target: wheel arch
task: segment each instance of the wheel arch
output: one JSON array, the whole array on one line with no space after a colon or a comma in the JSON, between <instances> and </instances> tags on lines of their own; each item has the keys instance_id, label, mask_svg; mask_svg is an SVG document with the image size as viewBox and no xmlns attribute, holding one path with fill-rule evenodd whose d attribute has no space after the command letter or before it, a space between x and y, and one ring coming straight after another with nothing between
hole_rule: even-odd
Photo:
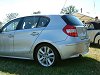
<instances>
[{"instance_id":1,"label":"wheel arch","mask_svg":"<svg viewBox=\"0 0 100 75\"><path fill-rule=\"evenodd\" d=\"M33 59L36 59L34 58L35 56L36 49L39 45L44 44L48 44L52 46L54 48L55 48L56 51L59 57L60 60L61 58L61 56L59 52L55 46L50 43L46 42L40 42L42 43L38 43L35 47L33 53Z\"/></svg>"},{"instance_id":2,"label":"wheel arch","mask_svg":"<svg viewBox=\"0 0 100 75\"><path fill-rule=\"evenodd\" d=\"M99 32L95 35L94 40L93 44L94 43L99 43L100 37L99 39L100 35L100 32ZM97 40L96 41L96 39L97 39Z\"/></svg>"}]
</instances>

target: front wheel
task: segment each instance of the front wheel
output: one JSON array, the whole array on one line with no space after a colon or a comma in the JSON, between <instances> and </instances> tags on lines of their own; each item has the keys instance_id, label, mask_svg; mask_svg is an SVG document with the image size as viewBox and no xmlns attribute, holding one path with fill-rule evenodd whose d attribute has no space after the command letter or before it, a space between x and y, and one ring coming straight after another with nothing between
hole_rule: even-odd
<instances>
[{"instance_id":1,"label":"front wheel","mask_svg":"<svg viewBox=\"0 0 100 75\"><path fill-rule=\"evenodd\" d=\"M39 45L36 49L35 58L37 62L41 65L45 67L53 66L58 60L59 59L58 56L56 49L51 45L49 44L43 44Z\"/></svg>"}]
</instances>

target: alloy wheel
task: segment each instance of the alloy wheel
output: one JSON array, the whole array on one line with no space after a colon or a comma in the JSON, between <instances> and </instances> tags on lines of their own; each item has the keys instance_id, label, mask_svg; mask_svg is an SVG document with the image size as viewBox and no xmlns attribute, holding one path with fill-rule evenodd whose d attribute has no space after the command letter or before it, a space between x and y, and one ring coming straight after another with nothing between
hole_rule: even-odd
<instances>
[{"instance_id":1,"label":"alloy wheel","mask_svg":"<svg viewBox=\"0 0 100 75\"><path fill-rule=\"evenodd\" d=\"M52 65L54 63L55 59L55 55L53 51L50 47L46 46L44 46L40 48L39 49L37 53L37 58L40 64L46 67L48 67Z\"/></svg>"}]
</instances>

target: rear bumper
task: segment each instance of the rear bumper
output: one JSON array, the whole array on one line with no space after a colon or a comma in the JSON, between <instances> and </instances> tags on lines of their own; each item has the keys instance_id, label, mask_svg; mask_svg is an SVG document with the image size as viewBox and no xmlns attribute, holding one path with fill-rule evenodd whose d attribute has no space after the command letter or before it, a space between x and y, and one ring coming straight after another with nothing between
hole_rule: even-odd
<instances>
[{"instance_id":1,"label":"rear bumper","mask_svg":"<svg viewBox=\"0 0 100 75\"><path fill-rule=\"evenodd\" d=\"M68 43L64 41L62 44L60 42L58 47L57 47L61 57L61 59L65 59L73 57L75 57L79 56L80 53L81 55L85 54L89 51L89 47L90 43L89 44L89 39L87 40L76 43L70 44L66 44Z\"/></svg>"}]
</instances>

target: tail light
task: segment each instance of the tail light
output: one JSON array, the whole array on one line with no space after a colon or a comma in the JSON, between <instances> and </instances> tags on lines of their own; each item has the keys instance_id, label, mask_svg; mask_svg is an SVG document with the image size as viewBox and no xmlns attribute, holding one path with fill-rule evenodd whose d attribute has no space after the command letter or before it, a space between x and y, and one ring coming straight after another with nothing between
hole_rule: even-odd
<instances>
[{"instance_id":1,"label":"tail light","mask_svg":"<svg viewBox=\"0 0 100 75\"><path fill-rule=\"evenodd\" d=\"M74 37L78 37L78 36L77 32L76 27L75 27L71 25L67 25L63 28L63 32L68 35Z\"/></svg>"}]
</instances>

